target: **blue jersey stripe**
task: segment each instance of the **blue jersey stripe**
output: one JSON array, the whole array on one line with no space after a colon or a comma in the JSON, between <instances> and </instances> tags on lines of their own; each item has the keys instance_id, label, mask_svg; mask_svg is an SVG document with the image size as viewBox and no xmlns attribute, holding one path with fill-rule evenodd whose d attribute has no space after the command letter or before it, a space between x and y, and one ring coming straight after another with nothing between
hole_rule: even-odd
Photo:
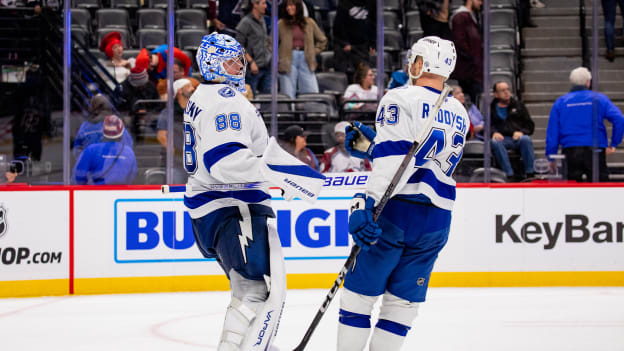
<instances>
[{"instance_id":1,"label":"blue jersey stripe","mask_svg":"<svg viewBox=\"0 0 624 351\"><path fill-rule=\"evenodd\" d=\"M439 181L431 170L424 168L420 168L409 178L407 183L410 184L422 182L427 184L432 187L438 196L454 201L456 196L456 188L453 186Z\"/></svg>"},{"instance_id":2,"label":"blue jersey stripe","mask_svg":"<svg viewBox=\"0 0 624 351\"><path fill-rule=\"evenodd\" d=\"M272 197L267 193L260 190L244 190L240 191L212 191L204 192L192 197L184 196L184 202L187 207L191 209L195 209L214 200L227 198L231 198L250 203L259 203L269 199Z\"/></svg>"},{"instance_id":3,"label":"blue jersey stripe","mask_svg":"<svg viewBox=\"0 0 624 351\"><path fill-rule=\"evenodd\" d=\"M404 140L399 141L386 141L375 145L372 155L374 159L383 157L388 156L404 155L408 152L412 145L412 143Z\"/></svg>"},{"instance_id":4,"label":"blue jersey stripe","mask_svg":"<svg viewBox=\"0 0 624 351\"><path fill-rule=\"evenodd\" d=\"M305 165L280 165L266 164L270 169L277 172L307 177L310 178L315 178L324 180L326 178L322 174Z\"/></svg>"},{"instance_id":5,"label":"blue jersey stripe","mask_svg":"<svg viewBox=\"0 0 624 351\"><path fill-rule=\"evenodd\" d=\"M247 148L246 146L240 143L234 142L230 142L218 146L208 151L204 155L204 163L208 171L210 172L211 167L220 160L225 157L241 149Z\"/></svg>"}]
</instances>

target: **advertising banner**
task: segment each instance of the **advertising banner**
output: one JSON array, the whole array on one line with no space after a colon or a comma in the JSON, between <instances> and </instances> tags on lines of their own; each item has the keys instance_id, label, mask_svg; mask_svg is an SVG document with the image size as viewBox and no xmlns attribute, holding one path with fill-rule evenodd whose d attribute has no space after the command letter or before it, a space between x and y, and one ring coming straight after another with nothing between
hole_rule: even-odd
<instances>
[{"instance_id":1,"label":"advertising banner","mask_svg":"<svg viewBox=\"0 0 624 351\"><path fill-rule=\"evenodd\" d=\"M11 191L0 193L0 296L23 296L18 290L27 289L31 292L41 289L49 294L67 293L69 285L67 281L69 274L69 192L57 191Z\"/></svg>"}]
</instances>

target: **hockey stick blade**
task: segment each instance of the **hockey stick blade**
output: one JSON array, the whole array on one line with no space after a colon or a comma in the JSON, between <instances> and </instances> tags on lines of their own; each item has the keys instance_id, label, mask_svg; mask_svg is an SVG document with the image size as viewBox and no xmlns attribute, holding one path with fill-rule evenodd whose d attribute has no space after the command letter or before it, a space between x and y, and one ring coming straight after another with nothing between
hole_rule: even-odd
<instances>
[{"instance_id":1,"label":"hockey stick blade","mask_svg":"<svg viewBox=\"0 0 624 351\"><path fill-rule=\"evenodd\" d=\"M420 132L402 161L391 182L388 186L373 214L373 220L376 222L383 209L390 198L408 166L414 157L422 139L433 124L440 108L451 90L450 86L445 84L443 89L434 106L432 113L430 114L425 126ZM348 271L352 266L362 247L354 245L349 256L325 298L323 303L317 312L300 343L293 351L303 351L308 343L310 338L330 304L343 281Z\"/></svg>"}]
</instances>

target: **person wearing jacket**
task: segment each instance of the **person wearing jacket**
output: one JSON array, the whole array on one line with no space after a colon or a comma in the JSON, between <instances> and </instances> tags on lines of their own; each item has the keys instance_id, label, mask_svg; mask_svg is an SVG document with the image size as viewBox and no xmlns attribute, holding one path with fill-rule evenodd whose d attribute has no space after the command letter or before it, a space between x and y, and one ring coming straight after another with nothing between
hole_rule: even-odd
<instances>
[{"instance_id":1,"label":"person wearing jacket","mask_svg":"<svg viewBox=\"0 0 624 351\"><path fill-rule=\"evenodd\" d=\"M534 152L532 140L529 136L534 132L534 124L526 107L522 102L512 97L511 91L509 86L506 82L498 81L493 86L493 92L494 98L491 104L491 119L492 137L491 146L492 152L500 168L504 171L508 178L514 177L514 172L511 166L507 150L514 150L519 152L524 166L524 171L528 179L535 174L534 163ZM524 175L516 175L519 179Z\"/></svg>"},{"instance_id":2,"label":"person wearing jacket","mask_svg":"<svg viewBox=\"0 0 624 351\"><path fill-rule=\"evenodd\" d=\"M571 71L570 80L573 86L570 92L557 99L551 110L547 128L546 145L545 153L549 160L551 155L556 154L560 145L566 158L568 179L581 182L585 174L587 182L592 180L592 158L594 146L598 148L599 162L599 175L600 181L608 181L609 175L605 157L612 154L621 142L624 134L624 118L619 108L612 103L608 97L603 94L589 90L591 83L591 73L584 67L580 67ZM612 125L611 143L609 143L604 122L606 118ZM598 136L594 143L594 135ZM597 114L594 120L594 110Z\"/></svg>"},{"instance_id":3,"label":"person wearing jacket","mask_svg":"<svg viewBox=\"0 0 624 351\"><path fill-rule=\"evenodd\" d=\"M312 18L304 17L302 0L287 0L286 5L286 17L278 21L279 38L279 46L278 50L279 58L278 66L280 86L280 92L294 99L297 93L319 93L318 83L314 72L317 68L316 55L320 54L325 48L327 43L327 38Z\"/></svg>"},{"instance_id":4,"label":"person wearing jacket","mask_svg":"<svg viewBox=\"0 0 624 351\"><path fill-rule=\"evenodd\" d=\"M469 95L473 103L479 104L479 96L483 91L483 43L481 26L479 16L482 5L482 0L464 0L464 5L458 8L451 17L450 24L452 39L456 47L457 53L457 62L456 67L451 78L457 80L465 93Z\"/></svg>"},{"instance_id":5,"label":"person wearing jacket","mask_svg":"<svg viewBox=\"0 0 624 351\"><path fill-rule=\"evenodd\" d=\"M89 184L98 185L121 184L132 184L137 172L137 165L136 158L131 145L128 145L122 142L125 129L122 120L114 115L109 115L104 119L103 126L103 136L101 142L89 145L80 156L73 171L72 184L77 184L84 185Z\"/></svg>"},{"instance_id":6,"label":"person wearing jacket","mask_svg":"<svg viewBox=\"0 0 624 351\"><path fill-rule=\"evenodd\" d=\"M99 142L103 135L103 122L106 116L113 113L114 108L111 102L104 95L98 94L91 98L89 103L88 114L85 120L81 125L75 137L72 150L72 154L76 160L78 159L83 150L91 144ZM132 149L133 144L133 139L126 129L124 127L124 133L121 141Z\"/></svg>"}]
</instances>

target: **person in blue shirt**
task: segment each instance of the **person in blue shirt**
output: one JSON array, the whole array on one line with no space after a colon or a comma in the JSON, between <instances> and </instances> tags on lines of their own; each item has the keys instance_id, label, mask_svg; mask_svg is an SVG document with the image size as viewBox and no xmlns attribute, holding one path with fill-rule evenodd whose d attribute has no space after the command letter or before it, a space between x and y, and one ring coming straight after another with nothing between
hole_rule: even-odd
<instances>
[{"instance_id":1,"label":"person in blue shirt","mask_svg":"<svg viewBox=\"0 0 624 351\"><path fill-rule=\"evenodd\" d=\"M113 114L114 108L111 102L104 95L98 94L90 98L88 114L86 120L81 125L75 137L72 150L72 154L77 160L85 149L85 148L92 144L100 142L103 135L103 122L106 116ZM122 139L123 143L132 148L133 144L133 140L128 131L124 129L124 133Z\"/></svg>"},{"instance_id":2,"label":"person in blue shirt","mask_svg":"<svg viewBox=\"0 0 624 351\"><path fill-rule=\"evenodd\" d=\"M114 115L109 115L104 119L103 126L103 136L101 142L89 145L82 153L75 166L72 179L72 184L86 185L87 184L103 185L116 184L130 184L133 182L137 172L137 167L136 158L131 145L125 144L122 140L124 134L125 128L122 120Z\"/></svg>"},{"instance_id":3,"label":"person in blue shirt","mask_svg":"<svg viewBox=\"0 0 624 351\"><path fill-rule=\"evenodd\" d=\"M392 89L403 86L403 85L408 84L409 80L408 71L408 60L411 54L410 50L407 50L403 61L404 65L402 69L394 71L391 75L391 78L388 84L388 89Z\"/></svg>"},{"instance_id":4,"label":"person in blue shirt","mask_svg":"<svg viewBox=\"0 0 624 351\"><path fill-rule=\"evenodd\" d=\"M591 82L591 74L587 68L580 67L573 70L570 75L570 81L573 86L570 92L557 99L551 110L547 128L546 145L545 153L549 160L551 155L556 154L560 145L566 158L568 179L581 182L585 174L587 182L592 180L592 152L594 146L599 149L599 175L600 181L608 181L609 176L606 161L606 156L611 155L622 140L624 132L624 118L619 108L612 103L608 97L603 94L590 90ZM612 125L611 143L609 143L604 122L606 118Z\"/></svg>"}]
</instances>

